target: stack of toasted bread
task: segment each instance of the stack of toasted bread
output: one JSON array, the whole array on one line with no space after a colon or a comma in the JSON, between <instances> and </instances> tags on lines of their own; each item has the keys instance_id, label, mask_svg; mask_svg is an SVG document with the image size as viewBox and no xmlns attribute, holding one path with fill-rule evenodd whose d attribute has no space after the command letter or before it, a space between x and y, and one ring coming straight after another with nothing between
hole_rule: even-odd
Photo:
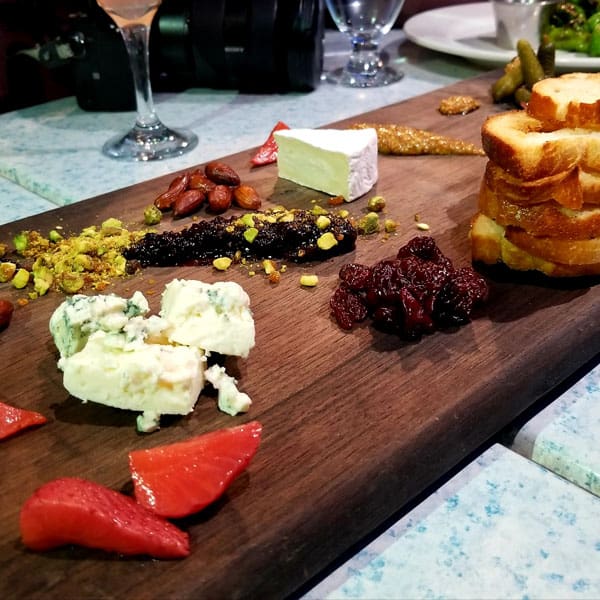
<instances>
[{"instance_id":1,"label":"stack of toasted bread","mask_svg":"<svg viewBox=\"0 0 600 600\"><path fill-rule=\"evenodd\" d=\"M473 260L489 264L502 263L515 270L537 270L554 277L563 277L600 274L600 73L573 73L543 80L533 86L531 97L526 109L510 111L489 117L482 126L482 144L488 159L479 194L479 212L473 217L470 235Z\"/></svg>"}]
</instances>

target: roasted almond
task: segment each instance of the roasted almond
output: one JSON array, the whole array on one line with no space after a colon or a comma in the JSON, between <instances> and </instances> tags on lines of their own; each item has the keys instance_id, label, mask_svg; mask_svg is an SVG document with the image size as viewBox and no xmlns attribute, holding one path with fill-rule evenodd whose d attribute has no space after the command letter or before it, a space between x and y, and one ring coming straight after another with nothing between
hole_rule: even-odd
<instances>
[{"instance_id":1,"label":"roasted almond","mask_svg":"<svg viewBox=\"0 0 600 600\"><path fill-rule=\"evenodd\" d=\"M14 308L13 304L9 300L0 299L0 330L1 330L8 326L12 317L13 312Z\"/></svg>"},{"instance_id":2,"label":"roasted almond","mask_svg":"<svg viewBox=\"0 0 600 600\"><path fill-rule=\"evenodd\" d=\"M200 169L196 169L190 174L189 181L189 189L198 189L206 193L213 189L216 185L216 183L210 180Z\"/></svg>"},{"instance_id":3,"label":"roasted almond","mask_svg":"<svg viewBox=\"0 0 600 600\"><path fill-rule=\"evenodd\" d=\"M154 205L161 210L165 211L170 209L179 195L188 188L189 180L189 173L184 173L184 174L177 176L170 184L168 189L154 200Z\"/></svg>"},{"instance_id":4,"label":"roasted almond","mask_svg":"<svg viewBox=\"0 0 600 600\"><path fill-rule=\"evenodd\" d=\"M242 184L233 189L233 200L238 206L245 209L256 210L260 208L261 204L261 199L255 189L248 185Z\"/></svg>"},{"instance_id":5,"label":"roasted almond","mask_svg":"<svg viewBox=\"0 0 600 600\"><path fill-rule=\"evenodd\" d=\"M176 198L173 204L173 217L180 218L191 214L197 211L205 200L207 195L201 190L185 190Z\"/></svg>"},{"instance_id":6,"label":"roasted almond","mask_svg":"<svg viewBox=\"0 0 600 600\"><path fill-rule=\"evenodd\" d=\"M233 193L232 188L226 185L216 185L215 188L208 193L208 201L210 210L214 213L221 213L229 209L231 205Z\"/></svg>"},{"instance_id":7,"label":"roasted almond","mask_svg":"<svg viewBox=\"0 0 600 600\"><path fill-rule=\"evenodd\" d=\"M217 161L213 161L205 165L205 174L209 179L215 183L224 185L233 186L239 185L241 181L239 175L230 166L225 163Z\"/></svg>"}]
</instances>

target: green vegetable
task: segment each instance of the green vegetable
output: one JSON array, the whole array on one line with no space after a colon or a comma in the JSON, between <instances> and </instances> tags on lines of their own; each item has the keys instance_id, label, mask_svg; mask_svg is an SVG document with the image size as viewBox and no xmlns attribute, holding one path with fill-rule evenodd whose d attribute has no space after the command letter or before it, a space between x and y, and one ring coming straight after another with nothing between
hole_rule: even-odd
<instances>
[{"instance_id":1,"label":"green vegetable","mask_svg":"<svg viewBox=\"0 0 600 600\"><path fill-rule=\"evenodd\" d=\"M537 51L537 57L539 62L542 67L545 77L554 77L555 73L555 46L551 39L547 35L543 35Z\"/></svg>"},{"instance_id":2,"label":"green vegetable","mask_svg":"<svg viewBox=\"0 0 600 600\"><path fill-rule=\"evenodd\" d=\"M517 41L517 50L523 74L524 84L530 91L533 85L544 78L544 72L535 52L529 42L523 38Z\"/></svg>"},{"instance_id":3,"label":"green vegetable","mask_svg":"<svg viewBox=\"0 0 600 600\"><path fill-rule=\"evenodd\" d=\"M492 85L491 91L494 102L500 102L509 97L512 96L518 87L523 84L523 74L519 58L515 58L506 65L504 74Z\"/></svg>"},{"instance_id":4,"label":"green vegetable","mask_svg":"<svg viewBox=\"0 0 600 600\"><path fill-rule=\"evenodd\" d=\"M588 50L588 54L593 57L597 57L600 56L600 22L598 22L592 31L589 45Z\"/></svg>"},{"instance_id":5,"label":"green vegetable","mask_svg":"<svg viewBox=\"0 0 600 600\"><path fill-rule=\"evenodd\" d=\"M27 232L22 231L14 236L13 241L16 251L20 253L24 252L26 250L28 243L28 237Z\"/></svg>"}]
</instances>

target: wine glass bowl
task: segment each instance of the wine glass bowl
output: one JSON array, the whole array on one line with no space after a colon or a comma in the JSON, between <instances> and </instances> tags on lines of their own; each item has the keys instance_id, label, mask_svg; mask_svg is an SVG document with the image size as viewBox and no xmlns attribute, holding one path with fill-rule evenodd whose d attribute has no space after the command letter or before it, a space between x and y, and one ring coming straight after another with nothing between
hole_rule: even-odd
<instances>
[{"instance_id":1,"label":"wine glass bowl","mask_svg":"<svg viewBox=\"0 0 600 600\"><path fill-rule=\"evenodd\" d=\"M149 58L149 38L151 24L162 0L97 0L98 5L111 17L121 32L128 54L133 78L136 102L136 122L131 130L124 134L120 134L106 142L103 147L103 153L112 158L136 161L158 160L180 155L193 149L198 143L198 137L191 132L171 129L164 125L157 116L154 106L150 81Z\"/></svg>"},{"instance_id":2,"label":"wine glass bowl","mask_svg":"<svg viewBox=\"0 0 600 600\"><path fill-rule=\"evenodd\" d=\"M338 29L350 37L351 51L347 64L343 67L327 73L325 79L332 83L359 88L384 86L399 81L403 76L402 72L391 66L385 64L380 49L380 41L391 29L402 9L405 0L325 0L328 10Z\"/></svg>"}]
</instances>

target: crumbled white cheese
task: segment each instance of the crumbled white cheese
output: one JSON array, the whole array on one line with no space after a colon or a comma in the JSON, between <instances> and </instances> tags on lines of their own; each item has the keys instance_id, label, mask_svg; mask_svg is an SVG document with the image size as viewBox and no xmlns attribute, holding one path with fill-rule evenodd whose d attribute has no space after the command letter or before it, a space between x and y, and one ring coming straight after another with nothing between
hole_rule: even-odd
<instances>
[{"instance_id":1,"label":"crumbled white cheese","mask_svg":"<svg viewBox=\"0 0 600 600\"><path fill-rule=\"evenodd\" d=\"M130 323L133 318L145 315L149 310L148 302L141 292L135 292L130 299L125 299L113 294L90 296L78 294L68 298L55 310L50 319L49 327L55 343L62 357L69 356L83 349L90 334L96 331L115 332L123 331ZM167 323L152 321L148 330L155 336ZM145 336L148 332L139 331L137 335Z\"/></svg>"},{"instance_id":2,"label":"crumbled white cheese","mask_svg":"<svg viewBox=\"0 0 600 600\"><path fill-rule=\"evenodd\" d=\"M238 390L236 379L226 374L224 367L217 365L213 365L205 371L206 380L218 391L218 408L222 411L233 416L241 412L247 412L251 405L251 400L248 395Z\"/></svg>"},{"instance_id":3,"label":"crumbled white cheese","mask_svg":"<svg viewBox=\"0 0 600 600\"><path fill-rule=\"evenodd\" d=\"M254 344L254 323L247 294L239 285L231 282L208 284L199 281L175 280L166 286L162 299L160 315L145 316L149 311L148 302L139 291L128 300L112 295L85 296L79 295L68 298L56 309L50 320L50 330L60 354L58 366L63 372L63 384L69 393L85 402L91 401L118 408L143 412L137 419L138 430L148 432L158 428L161 414L187 414L192 411L205 382L206 355L211 352L246 357ZM221 410L232 415L248 410L251 402L247 395L238 391L235 379L227 375L224 367L211 367L211 382L219 391L218 405Z\"/></svg>"},{"instance_id":4,"label":"crumbled white cheese","mask_svg":"<svg viewBox=\"0 0 600 600\"><path fill-rule=\"evenodd\" d=\"M63 372L63 384L69 393L84 401L91 401L122 409L163 414L188 414L193 408L204 385L204 373L206 358L198 348L158 344L143 344L132 347L124 334L97 331L90 335L84 348L70 356L59 359L58 366Z\"/></svg>"},{"instance_id":5,"label":"crumbled white cheese","mask_svg":"<svg viewBox=\"0 0 600 600\"><path fill-rule=\"evenodd\" d=\"M183 280L175 279L166 286L162 296L160 316L169 323L168 338L171 342L202 348L207 353L213 352L233 356L247 357L255 342L255 328L248 295L241 286L233 282L220 282L209 284L194 280Z\"/></svg>"},{"instance_id":6,"label":"crumbled white cheese","mask_svg":"<svg viewBox=\"0 0 600 600\"><path fill-rule=\"evenodd\" d=\"M293 181L298 184L336 196L342 196L347 201L351 201L367 193L375 184L378 178L378 155L376 130L370 128L357 130L313 129L293 129L277 131L274 135L278 146L278 156L277 161L279 177Z\"/></svg>"}]
</instances>

